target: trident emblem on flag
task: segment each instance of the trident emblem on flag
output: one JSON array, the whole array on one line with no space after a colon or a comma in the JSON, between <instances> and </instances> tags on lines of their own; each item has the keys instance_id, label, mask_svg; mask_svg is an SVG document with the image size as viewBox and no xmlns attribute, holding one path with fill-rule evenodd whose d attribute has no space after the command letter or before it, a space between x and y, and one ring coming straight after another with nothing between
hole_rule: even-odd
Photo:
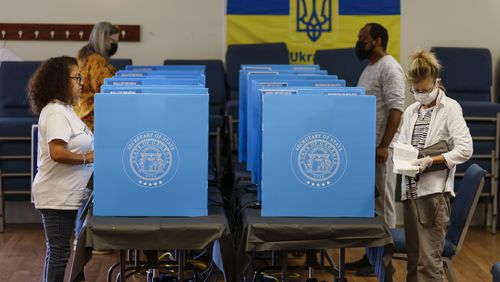
<instances>
[{"instance_id":1,"label":"trident emblem on flag","mask_svg":"<svg viewBox=\"0 0 500 282\"><path fill-rule=\"evenodd\" d=\"M306 32L308 37L312 42L316 42L321 36L323 32L332 32L332 6L331 0L297 0L297 18L296 22L297 28L296 27L297 32Z\"/></svg>"}]
</instances>

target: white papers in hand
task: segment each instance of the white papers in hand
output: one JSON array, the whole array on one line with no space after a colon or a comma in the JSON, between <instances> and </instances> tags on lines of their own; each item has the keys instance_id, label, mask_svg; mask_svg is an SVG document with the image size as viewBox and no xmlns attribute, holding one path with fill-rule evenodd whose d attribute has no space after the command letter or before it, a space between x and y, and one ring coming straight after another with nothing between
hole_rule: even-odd
<instances>
[{"instance_id":1,"label":"white papers in hand","mask_svg":"<svg viewBox=\"0 0 500 282\"><path fill-rule=\"evenodd\" d=\"M400 174L412 177L415 177L418 170L418 166L414 165L414 164L418 157L418 150L411 145L400 143L393 143L394 147L394 151L393 158L394 165L393 172L397 174Z\"/></svg>"}]
</instances>

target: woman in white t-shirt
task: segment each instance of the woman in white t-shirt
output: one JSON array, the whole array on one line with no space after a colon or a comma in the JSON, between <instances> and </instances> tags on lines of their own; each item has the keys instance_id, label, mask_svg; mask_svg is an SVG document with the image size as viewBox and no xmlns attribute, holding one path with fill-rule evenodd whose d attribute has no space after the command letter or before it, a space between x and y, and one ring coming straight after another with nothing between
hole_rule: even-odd
<instances>
[{"instance_id":1,"label":"woman in white t-shirt","mask_svg":"<svg viewBox=\"0 0 500 282\"><path fill-rule=\"evenodd\" d=\"M38 143L38 171L34 179L32 192L35 206L41 214L45 231L47 251L45 261L43 281L63 281L66 266L70 253L70 238L78 210L86 199L88 194L86 186L93 171L94 152L93 147L93 134L89 129L77 116L72 107L81 96L82 90L81 78L76 59L71 57L56 57L48 60L41 65L29 80L28 91L33 112L40 114L39 120Z\"/></svg>"}]
</instances>

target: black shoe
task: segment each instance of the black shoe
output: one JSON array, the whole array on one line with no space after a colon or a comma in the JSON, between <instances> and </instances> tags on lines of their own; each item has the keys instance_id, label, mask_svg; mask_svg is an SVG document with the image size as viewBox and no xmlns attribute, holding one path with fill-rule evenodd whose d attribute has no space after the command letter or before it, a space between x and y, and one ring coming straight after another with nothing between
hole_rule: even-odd
<instances>
[{"instance_id":1,"label":"black shoe","mask_svg":"<svg viewBox=\"0 0 500 282\"><path fill-rule=\"evenodd\" d=\"M348 263L346 263L344 269L347 270L355 270L360 269L367 266L371 266L368 259L366 255L365 254L362 258L354 262Z\"/></svg>"},{"instance_id":2,"label":"black shoe","mask_svg":"<svg viewBox=\"0 0 500 282\"><path fill-rule=\"evenodd\" d=\"M359 268L356 273L357 276L370 277L375 277L376 275L374 270L374 266L370 265L364 267L363 268Z\"/></svg>"}]
</instances>

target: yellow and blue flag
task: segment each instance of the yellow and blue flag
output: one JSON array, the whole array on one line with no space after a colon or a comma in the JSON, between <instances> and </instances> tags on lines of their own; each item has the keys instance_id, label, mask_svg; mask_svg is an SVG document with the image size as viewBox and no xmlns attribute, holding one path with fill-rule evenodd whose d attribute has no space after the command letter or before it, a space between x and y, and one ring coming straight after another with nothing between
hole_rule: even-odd
<instances>
[{"instance_id":1,"label":"yellow and blue flag","mask_svg":"<svg viewBox=\"0 0 500 282\"><path fill-rule=\"evenodd\" d=\"M285 42L290 52L290 62L297 64L312 63L315 51L321 49L354 48L358 32L365 24L373 22L378 23L386 27L389 33L389 39L387 52L399 60L400 54L400 0L227 0L227 45L278 42Z\"/></svg>"}]
</instances>

